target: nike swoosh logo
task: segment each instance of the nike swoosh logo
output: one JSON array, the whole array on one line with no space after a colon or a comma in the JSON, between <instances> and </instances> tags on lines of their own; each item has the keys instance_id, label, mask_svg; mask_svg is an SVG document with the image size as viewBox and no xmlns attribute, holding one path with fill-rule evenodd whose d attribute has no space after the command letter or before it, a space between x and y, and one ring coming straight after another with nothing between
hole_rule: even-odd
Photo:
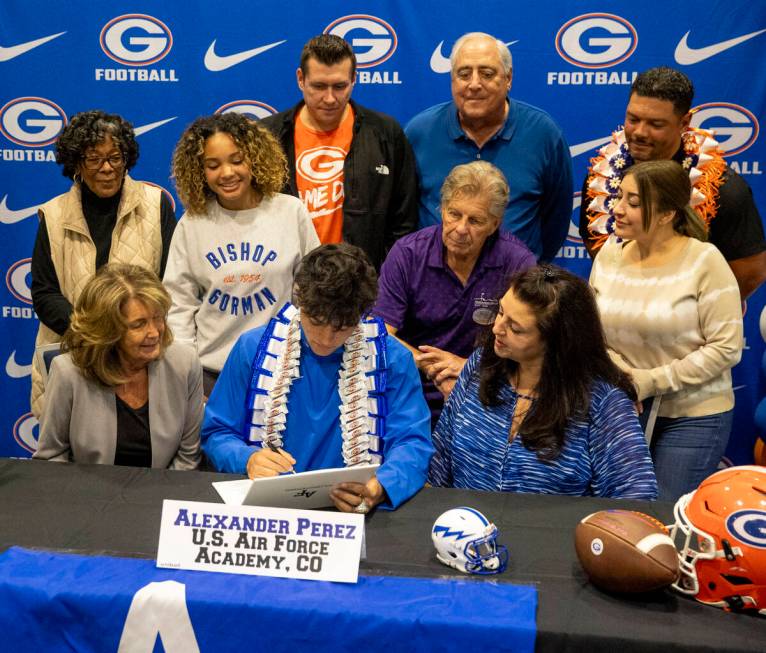
<instances>
[{"instance_id":1,"label":"nike swoosh logo","mask_svg":"<svg viewBox=\"0 0 766 653\"><path fill-rule=\"evenodd\" d=\"M764 29L700 48L692 48L688 46L687 41L690 31L683 36L676 47L674 55L677 63L683 65L692 65L712 57L766 32L766 29Z\"/></svg>"},{"instance_id":2,"label":"nike swoosh logo","mask_svg":"<svg viewBox=\"0 0 766 653\"><path fill-rule=\"evenodd\" d=\"M437 73L449 73L451 69L449 58L444 56L442 53L442 48L445 41L440 41L433 52L430 59L430 66L433 71ZM515 40L504 44L508 47L519 42L519 40Z\"/></svg>"},{"instance_id":3,"label":"nike swoosh logo","mask_svg":"<svg viewBox=\"0 0 766 653\"><path fill-rule=\"evenodd\" d=\"M37 205L23 209L17 210L12 210L7 207L7 199L8 195L6 194L0 201L0 223L10 225L21 221L36 214L39 205Z\"/></svg>"},{"instance_id":4,"label":"nike swoosh logo","mask_svg":"<svg viewBox=\"0 0 766 653\"><path fill-rule=\"evenodd\" d=\"M735 386L731 389L734 391L736 391L740 389L748 387L747 385L737 385L739 386Z\"/></svg>"},{"instance_id":5,"label":"nike swoosh logo","mask_svg":"<svg viewBox=\"0 0 766 653\"><path fill-rule=\"evenodd\" d=\"M0 202L0 223L5 224L14 224L23 220L36 214L39 204L28 208L17 210L12 210L7 207L7 193ZM134 132L135 136L140 136L152 130L176 119L177 117L170 118L158 121L134 128Z\"/></svg>"},{"instance_id":6,"label":"nike swoosh logo","mask_svg":"<svg viewBox=\"0 0 766 653\"><path fill-rule=\"evenodd\" d=\"M135 136L140 136L151 130L163 125L176 119L176 117L173 117L166 119L147 124L139 127L134 128L134 132Z\"/></svg>"},{"instance_id":7,"label":"nike swoosh logo","mask_svg":"<svg viewBox=\"0 0 766 653\"><path fill-rule=\"evenodd\" d=\"M66 33L66 32L59 33L9 47L4 47L0 46L0 62L8 61L37 47Z\"/></svg>"},{"instance_id":8,"label":"nike swoosh logo","mask_svg":"<svg viewBox=\"0 0 766 653\"><path fill-rule=\"evenodd\" d=\"M10 355L7 361L5 369L7 375L12 378L21 378L31 375L32 365L18 365L15 360L15 355L16 351L14 350Z\"/></svg>"},{"instance_id":9,"label":"nike swoosh logo","mask_svg":"<svg viewBox=\"0 0 766 653\"><path fill-rule=\"evenodd\" d=\"M286 40L279 41L267 45L226 56L220 56L215 53L215 48L216 40L214 40L209 47L204 58L204 64L207 69L214 72L222 71L239 64L247 60L286 42Z\"/></svg>"},{"instance_id":10,"label":"nike swoosh logo","mask_svg":"<svg viewBox=\"0 0 766 653\"><path fill-rule=\"evenodd\" d=\"M570 146L570 156L573 158L585 152L591 151L597 147L610 141L611 137L610 135L605 137L599 138L576 145Z\"/></svg>"}]
</instances>

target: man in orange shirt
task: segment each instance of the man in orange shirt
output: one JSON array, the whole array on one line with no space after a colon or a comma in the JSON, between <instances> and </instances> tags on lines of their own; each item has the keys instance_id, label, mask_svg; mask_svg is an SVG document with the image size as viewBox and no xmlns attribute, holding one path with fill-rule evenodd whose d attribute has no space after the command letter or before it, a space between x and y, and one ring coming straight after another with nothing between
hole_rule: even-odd
<instances>
[{"instance_id":1,"label":"man in orange shirt","mask_svg":"<svg viewBox=\"0 0 766 653\"><path fill-rule=\"evenodd\" d=\"M350 99L355 79L356 60L352 48L345 40L331 34L323 34L309 40L304 47L296 77L304 99L291 109L266 118L262 121L280 140L288 158L290 173L284 192L300 197L304 202L312 218L320 240L324 244L344 241L362 247L378 270L390 248L398 238L413 231L417 223L417 186L414 159L411 148L399 124L394 118L358 105Z\"/></svg>"}]
</instances>

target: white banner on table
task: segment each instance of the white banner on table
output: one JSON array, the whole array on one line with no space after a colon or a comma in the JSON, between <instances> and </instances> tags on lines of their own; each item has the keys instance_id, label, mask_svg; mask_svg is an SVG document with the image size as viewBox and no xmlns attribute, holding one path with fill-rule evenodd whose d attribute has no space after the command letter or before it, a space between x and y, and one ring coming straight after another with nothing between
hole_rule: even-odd
<instances>
[{"instance_id":1,"label":"white banner on table","mask_svg":"<svg viewBox=\"0 0 766 653\"><path fill-rule=\"evenodd\" d=\"M188 501L164 500L157 560L157 567L356 583L358 575L360 555L364 534L364 515L356 514L248 506L236 506Z\"/></svg>"}]
</instances>

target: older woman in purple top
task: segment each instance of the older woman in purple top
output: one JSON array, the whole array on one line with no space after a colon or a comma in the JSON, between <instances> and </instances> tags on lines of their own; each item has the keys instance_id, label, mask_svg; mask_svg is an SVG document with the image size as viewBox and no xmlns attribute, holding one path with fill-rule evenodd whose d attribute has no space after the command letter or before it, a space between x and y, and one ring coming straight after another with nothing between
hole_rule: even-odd
<instances>
[{"instance_id":1,"label":"older woman in purple top","mask_svg":"<svg viewBox=\"0 0 766 653\"><path fill-rule=\"evenodd\" d=\"M452 168L441 189L442 224L428 227L398 240L389 253L382 267L379 283L379 296L373 312L383 319L389 331L411 350L420 371L426 397L435 423L443 405L474 346L478 329L493 323L498 303L511 275L535 264L535 257L519 239L499 230L509 195L509 186L501 171L488 162L477 161Z\"/></svg>"}]
</instances>

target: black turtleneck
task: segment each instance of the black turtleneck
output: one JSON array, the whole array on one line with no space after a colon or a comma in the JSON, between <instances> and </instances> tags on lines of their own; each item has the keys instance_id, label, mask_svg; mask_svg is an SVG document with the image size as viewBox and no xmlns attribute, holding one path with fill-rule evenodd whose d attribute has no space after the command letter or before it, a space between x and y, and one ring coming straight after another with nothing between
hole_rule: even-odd
<instances>
[{"instance_id":1,"label":"black turtleneck","mask_svg":"<svg viewBox=\"0 0 766 653\"><path fill-rule=\"evenodd\" d=\"M83 211L91 238L96 246L96 271L107 262L112 240L112 234L116 225L117 213L121 197L122 187L114 196L106 198L99 197L88 188L86 184L81 184L81 195Z\"/></svg>"}]
</instances>

